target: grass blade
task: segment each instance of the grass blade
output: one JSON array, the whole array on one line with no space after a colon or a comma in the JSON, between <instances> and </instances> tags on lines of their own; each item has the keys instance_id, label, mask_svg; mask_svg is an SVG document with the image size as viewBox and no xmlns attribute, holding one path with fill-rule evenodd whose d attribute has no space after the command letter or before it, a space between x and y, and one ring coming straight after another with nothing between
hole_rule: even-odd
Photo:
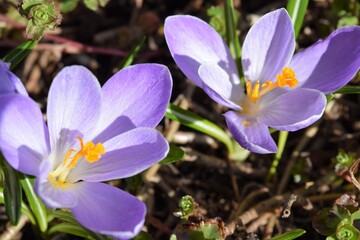
<instances>
[{"instance_id":1,"label":"grass blade","mask_svg":"<svg viewBox=\"0 0 360 240\"><path fill-rule=\"evenodd\" d=\"M44 205L41 201L36 195L33 188L33 179L23 174L20 174L20 180L22 187L23 188L27 199L29 203L30 208L32 211L36 219L38 224L41 231L44 232L46 231L48 226L46 209Z\"/></svg>"},{"instance_id":2,"label":"grass blade","mask_svg":"<svg viewBox=\"0 0 360 240\"><path fill-rule=\"evenodd\" d=\"M218 125L191 112L183 109L170 103L167 109L165 116L170 119L175 120L186 126L198 131L206 134L224 143L228 150L230 155L234 154L233 153L233 144L230 137L226 133L225 131L221 129Z\"/></svg>"},{"instance_id":3,"label":"grass blade","mask_svg":"<svg viewBox=\"0 0 360 240\"><path fill-rule=\"evenodd\" d=\"M3 58L2 60L6 62L10 62L11 64L10 69L12 69L16 67L31 51L36 45L38 42L39 41L31 40L27 40L14 49Z\"/></svg>"},{"instance_id":4,"label":"grass blade","mask_svg":"<svg viewBox=\"0 0 360 240\"><path fill-rule=\"evenodd\" d=\"M291 240L296 238L306 233L306 231L302 229L297 229L290 231L279 236L274 237L269 240Z\"/></svg>"},{"instance_id":5,"label":"grass blade","mask_svg":"<svg viewBox=\"0 0 360 240\"><path fill-rule=\"evenodd\" d=\"M19 177L17 171L12 168L6 161L0 153L0 165L3 172L4 178L4 187L3 191L5 208L6 214L8 216L9 220L12 225L16 225L20 218L21 213L22 197L22 192Z\"/></svg>"},{"instance_id":6,"label":"grass blade","mask_svg":"<svg viewBox=\"0 0 360 240\"><path fill-rule=\"evenodd\" d=\"M296 39L300 31L303 21L305 15L309 0L289 0L286 8L291 18L295 33L295 37Z\"/></svg>"}]
</instances>

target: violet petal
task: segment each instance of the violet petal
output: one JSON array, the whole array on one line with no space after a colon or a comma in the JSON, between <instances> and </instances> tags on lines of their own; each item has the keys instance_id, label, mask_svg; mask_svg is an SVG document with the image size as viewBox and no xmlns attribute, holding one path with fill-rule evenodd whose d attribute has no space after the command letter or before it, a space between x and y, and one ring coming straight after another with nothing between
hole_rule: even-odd
<instances>
[{"instance_id":1,"label":"violet petal","mask_svg":"<svg viewBox=\"0 0 360 240\"><path fill-rule=\"evenodd\" d=\"M318 42L294 55L293 59L291 61L290 66L295 72L300 85L304 88L310 88L320 90L326 94L334 92L349 82L354 76L360 68L360 27L356 26L350 26L341 28L333 32L327 39Z\"/></svg>"},{"instance_id":2,"label":"violet petal","mask_svg":"<svg viewBox=\"0 0 360 240\"><path fill-rule=\"evenodd\" d=\"M69 187L65 189L59 187L54 185L53 183L49 182L49 173L53 170L49 161L43 161L39 169L39 174L34 184L34 189L37 195L41 198L45 205L51 208L69 208L77 205L77 195L76 193L80 187L77 183L69 185Z\"/></svg>"},{"instance_id":3,"label":"violet petal","mask_svg":"<svg viewBox=\"0 0 360 240\"><path fill-rule=\"evenodd\" d=\"M271 101L267 102L262 106L261 117L261 122L271 127L279 130L294 131L307 127L319 119L322 115L326 106L326 97L322 92L310 89L296 89L281 95Z\"/></svg>"},{"instance_id":4,"label":"violet petal","mask_svg":"<svg viewBox=\"0 0 360 240\"><path fill-rule=\"evenodd\" d=\"M221 37L209 24L198 18L186 15L178 15L176 16L171 16L166 18L164 26L164 32L168 47L176 63L185 75L198 86L202 88L202 80L198 74L198 69L201 64L208 63L218 64L223 69L227 72L231 79L237 78L238 72L234 61L226 44Z\"/></svg>"},{"instance_id":5,"label":"violet petal","mask_svg":"<svg viewBox=\"0 0 360 240\"><path fill-rule=\"evenodd\" d=\"M146 211L145 204L135 197L119 189L103 183L96 183L80 182L81 188L77 193L78 199L78 204L74 207L70 208L74 216L80 224L89 229L104 234L110 235L118 239L131 239L139 233L144 223Z\"/></svg>"},{"instance_id":6,"label":"violet petal","mask_svg":"<svg viewBox=\"0 0 360 240\"><path fill-rule=\"evenodd\" d=\"M77 136L83 137L85 142L92 140L87 138L89 138L98 121L100 115L102 94L99 82L96 78L87 68L80 66L64 67L55 78L50 88L49 92L47 110L48 122L52 152L56 156L60 156L57 160L62 161L63 156L73 145L78 144Z\"/></svg>"},{"instance_id":7,"label":"violet petal","mask_svg":"<svg viewBox=\"0 0 360 240\"><path fill-rule=\"evenodd\" d=\"M166 155L169 149L168 143L160 133L154 129L150 128L136 128L111 139L104 143L103 142L106 152L97 162L89 163L85 161L79 161L75 168L73 168L68 177L71 182L82 180L93 182L103 181L127 177L135 175L153 165L163 159Z\"/></svg>"},{"instance_id":8,"label":"violet petal","mask_svg":"<svg viewBox=\"0 0 360 240\"><path fill-rule=\"evenodd\" d=\"M13 167L21 172L32 175L37 175L39 166L42 160L46 159L50 151L49 142L48 130L39 107L32 99L18 94L4 94L0 96L0 148L5 158L9 163Z\"/></svg>"},{"instance_id":9,"label":"violet petal","mask_svg":"<svg viewBox=\"0 0 360 240\"><path fill-rule=\"evenodd\" d=\"M289 64L295 48L295 43L294 32L290 17L285 9L280 9L275 11L268 13L261 17L259 21L252 27L250 29L244 41L242 49L242 62L245 78L247 80L264 82L270 80L275 80L277 74L281 73L282 68Z\"/></svg>"},{"instance_id":10,"label":"violet petal","mask_svg":"<svg viewBox=\"0 0 360 240\"><path fill-rule=\"evenodd\" d=\"M277 147L275 143L270 134L267 126L252 119L246 117L233 111L229 111L224 114L226 121L228 127L235 140L244 148L256 153L263 154L273 153L277 151Z\"/></svg>"},{"instance_id":11,"label":"violet petal","mask_svg":"<svg viewBox=\"0 0 360 240\"><path fill-rule=\"evenodd\" d=\"M158 64L138 64L121 70L108 80L102 88L103 94L103 107L100 120L96 131L101 134L95 140L103 142L121 133L137 127L155 127L161 120L165 114L170 98L172 87L172 79L169 71L166 66Z\"/></svg>"},{"instance_id":12,"label":"violet petal","mask_svg":"<svg viewBox=\"0 0 360 240\"><path fill-rule=\"evenodd\" d=\"M11 63L7 63L0 60L0 94L7 93L18 93L25 96L29 96L24 86L19 78L9 70L10 64Z\"/></svg>"},{"instance_id":13,"label":"violet petal","mask_svg":"<svg viewBox=\"0 0 360 240\"><path fill-rule=\"evenodd\" d=\"M211 63L213 64L202 64L199 68L199 75L203 81L203 88L206 93L215 101L220 104L233 109L237 110L241 110L241 107L238 105L240 101L245 95L241 86L240 81L239 80L236 88L232 87L235 85L231 81L231 80L228 74L221 68L217 64Z\"/></svg>"}]
</instances>

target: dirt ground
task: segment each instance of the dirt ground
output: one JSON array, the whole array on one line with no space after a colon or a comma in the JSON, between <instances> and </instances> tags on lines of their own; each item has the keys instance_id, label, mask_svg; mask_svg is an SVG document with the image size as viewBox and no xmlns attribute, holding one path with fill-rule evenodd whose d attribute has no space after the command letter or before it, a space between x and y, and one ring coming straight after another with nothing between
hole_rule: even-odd
<instances>
[{"instance_id":1,"label":"dirt ground","mask_svg":"<svg viewBox=\"0 0 360 240\"><path fill-rule=\"evenodd\" d=\"M288 141L275 178L269 182L265 180L274 155L262 155L252 154L243 162L228 160L225 145L209 137L165 118L158 128L174 145L182 147L187 154L184 160L169 165L155 166L141 176L142 184L136 189L129 190L144 199L148 207L145 228L155 239L168 239L181 220L172 214L177 210L180 198L185 195L191 195L199 205L202 214L207 218L222 220L224 225L232 229L233 233L226 239L263 239L297 228L305 229L307 233L298 239L326 239L312 228L312 219L322 208L331 207L339 196L346 193L358 199L358 190L336 171L333 159L337 156L339 149L353 153L356 158L360 155L359 141L360 133L359 95L336 95L334 100L330 102L322 119L309 128L289 134ZM146 35L147 39L132 64L141 63L160 63L168 66L172 74L174 82L172 102L186 108L226 129L225 121L222 114L226 109L216 104L200 89L194 86L179 70L170 55L165 42L163 32L163 24L166 17L175 14L189 14L208 20L206 12L210 6L222 6L222 1L216 0L205 1L201 0L110 0L106 7L93 12L80 3L74 11L63 15L63 22L56 30L54 35L46 35L37 47L14 71L23 81L31 96L45 109L48 90L52 80L57 72L66 65L79 64L88 67L103 84L115 72L119 69L120 64L129 51ZM298 39L297 51L325 37L335 29L338 17L333 10L332 1L324 0L311 1ZM238 26L241 43L250 27L264 13L286 6L286 1L270 1L264 0L246 1L236 0L235 5L240 14ZM23 41L24 22L12 20L15 10L4 3L0 3L1 21L7 20L0 37L0 53L3 57L8 51ZM38 239L29 223L24 222L24 227L17 230L12 239ZM291 194L296 194L297 200L293 203L288 217L282 218L283 211L289 201ZM9 227L4 210L0 208L0 231L5 232ZM120 180L111 183L123 188L129 187L129 181ZM60 234L55 239L78 239L72 236ZM234 219L241 219L242 224L238 223L234 226ZM360 79L356 77L351 84L356 84ZM273 133L274 138L278 138L278 133Z\"/></svg>"}]
</instances>

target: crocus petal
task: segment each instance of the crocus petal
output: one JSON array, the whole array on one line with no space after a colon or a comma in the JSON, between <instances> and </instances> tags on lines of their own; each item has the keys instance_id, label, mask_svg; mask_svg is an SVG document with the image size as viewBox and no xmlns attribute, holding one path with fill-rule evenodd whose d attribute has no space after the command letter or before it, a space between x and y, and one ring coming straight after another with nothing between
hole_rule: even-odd
<instances>
[{"instance_id":1,"label":"crocus petal","mask_svg":"<svg viewBox=\"0 0 360 240\"><path fill-rule=\"evenodd\" d=\"M294 131L307 127L319 119L323 114L326 104L326 97L322 92L311 89L302 89L300 88L283 94L269 102L266 102L261 111L261 122L269 126L279 130Z\"/></svg>"},{"instance_id":2,"label":"crocus petal","mask_svg":"<svg viewBox=\"0 0 360 240\"><path fill-rule=\"evenodd\" d=\"M198 74L198 69L201 64L208 63L212 63L217 64L227 72L231 79L231 83L235 86L233 87L239 86L238 81L238 72L234 61L226 44L221 37L210 25L198 18L191 16L180 16L171 16L166 18L164 26L164 32L168 47L176 63L185 75L199 87L203 87L202 80Z\"/></svg>"},{"instance_id":3,"label":"crocus petal","mask_svg":"<svg viewBox=\"0 0 360 240\"><path fill-rule=\"evenodd\" d=\"M19 78L9 70L10 64L2 61L0 59L0 94L7 93L18 93L25 96L29 96L24 86Z\"/></svg>"},{"instance_id":4,"label":"crocus petal","mask_svg":"<svg viewBox=\"0 0 360 240\"><path fill-rule=\"evenodd\" d=\"M5 94L0 96L0 147L3 154L12 167L24 173L32 175L37 175L40 164L49 154L49 143L48 130L46 126L41 112L37 104L29 98L18 94Z\"/></svg>"},{"instance_id":5,"label":"crocus petal","mask_svg":"<svg viewBox=\"0 0 360 240\"><path fill-rule=\"evenodd\" d=\"M48 99L47 114L48 118L48 122L52 152L56 157L66 153L70 148L72 143L78 143L76 136L80 136L85 138L84 141L90 141L86 138L92 131L96 125L100 114L102 98L100 84L94 75L87 69L81 66L73 66L69 67L65 67L55 78L50 88ZM64 158L60 157L61 161Z\"/></svg>"},{"instance_id":6,"label":"crocus petal","mask_svg":"<svg viewBox=\"0 0 360 240\"><path fill-rule=\"evenodd\" d=\"M136 128L111 139L103 144L107 152L96 162L90 164L85 161L80 161L76 167L69 173L68 180L74 182L80 180L95 182L128 177L139 173L163 159L166 155L169 148L168 144L162 135L154 129L150 128Z\"/></svg>"},{"instance_id":7,"label":"crocus petal","mask_svg":"<svg viewBox=\"0 0 360 240\"><path fill-rule=\"evenodd\" d=\"M76 192L77 192L80 186L79 184L71 184L67 189L63 189L54 185L53 183L49 182L49 174L52 169L49 161L43 161L39 169L39 175L36 179L34 184L34 188L37 195L41 198L45 205L51 208L68 208L73 207L77 205L77 196Z\"/></svg>"},{"instance_id":8,"label":"crocus petal","mask_svg":"<svg viewBox=\"0 0 360 240\"><path fill-rule=\"evenodd\" d=\"M242 88L238 87L233 89L233 84L231 83L229 75L220 67L217 64L211 63L207 64L202 64L199 68L199 75L203 81L203 88L206 93L216 102L232 109L240 110L242 109L238 105L240 101L245 95Z\"/></svg>"},{"instance_id":9,"label":"crocus petal","mask_svg":"<svg viewBox=\"0 0 360 240\"><path fill-rule=\"evenodd\" d=\"M282 68L288 65L295 48L294 30L289 16L285 9L280 9L269 13L260 18L260 19L249 31L244 41L242 52L242 64L244 71L245 79L253 81L258 81L262 82L275 79L277 74L281 73Z\"/></svg>"},{"instance_id":10,"label":"crocus petal","mask_svg":"<svg viewBox=\"0 0 360 240\"><path fill-rule=\"evenodd\" d=\"M77 193L78 197L78 204L74 207L70 208L74 216L80 224L89 229L104 234L110 235L118 239L131 239L139 233L143 225L146 212L146 208L144 204L135 197L117 188L101 183L96 183L80 182L81 187Z\"/></svg>"},{"instance_id":11,"label":"crocus petal","mask_svg":"<svg viewBox=\"0 0 360 240\"><path fill-rule=\"evenodd\" d=\"M172 79L169 71L166 66L158 64L140 64L128 67L118 72L106 82L102 89L103 95L103 107L97 131L103 133L95 140L103 142L121 133L137 127L155 127L163 117L170 99L172 87Z\"/></svg>"},{"instance_id":12,"label":"crocus petal","mask_svg":"<svg viewBox=\"0 0 360 240\"><path fill-rule=\"evenodd\" d=\"M244 148L256 153L263 154L273 153L277 151L277 147L275 143L270 134L267 126L254 120L245 117L232 111L229 111L224 114L226 121L228 127L235 140Z\"/></svg>"},{"instance_id":13,"label":"crocus petal","mask_svg":"<svg viewBox=\"0 0 360 240\"><path fill-rule=\"evenodd\" d=\"M320 90L326 94L334 92L349 82L354 76L360 68L360 27L356 26L350 26L341 28L333 32L326 40L318 42L295 55L291 61L290 66L295 72L300 85L305 88L310 88Z\"/></svg>"}]
</instances>

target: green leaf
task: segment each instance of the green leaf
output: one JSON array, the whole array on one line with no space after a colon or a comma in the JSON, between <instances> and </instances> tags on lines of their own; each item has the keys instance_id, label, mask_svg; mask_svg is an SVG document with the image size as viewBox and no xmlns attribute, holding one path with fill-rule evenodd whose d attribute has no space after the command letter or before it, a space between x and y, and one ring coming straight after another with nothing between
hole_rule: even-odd
<instances>
[{"instance_id":1,"label":"green leaf","mask_svg":"<svg viewBox=\"0 0 360 240\"><path fill-rule=\"evenodd\" d=\"M21 214L22 196L22 192L19 177L17 171L12 168L6 161L0 153L0 163L1 167L4 177L4 189L3 189L5 209L7 215L12 225L16 225L18 222Z\"/></svg>"},{"instance_id":2,"label":"green leaf","mask_svg":"<svg viewBox=\"0 0 360 240\"><path fill-rule=\"evenodd\" d=\"M33 188L33 178L31 179L27 176L23 174L20 174L20 180L22 187L24 191L30 207L33 213L34 214L38 224L41 231L44 232L46 231L48 226L46 209L44 205L41 201L36 195Z\"/></svg>"},{"instance_id":3,"label":"green leaf","mask_svg":"<svg viewBox=\"0 0 360 240\"><path fill-rule=\"evenodd\" d=\"M64 222L66 223L60 223L50 228L47 233L50 235L54 234L58 232L68 233L73 235L81 237L87 239L92 240L96 240L96 239L91 232L84 228L79 225L75 225L70 223Z\"/></svg>"},{"instance_id":4,"label":"green leaf","mask_svg":"<svg viewBox=\"0 0 360 240\"><path fill-rule=\"evenodd\" d=\"M358 25L359 21L357 17L355 16L343 16L345 17L341 17L338 22L337 27L338 28L340 28L346 26Z\"/></svg>"},{"instance_id":5,"label":"green leaf","mask_svg":"<svg viewBox=\"0 0 360 240\"><path fill-rule=\"evenodd\" d=\"M286 233L276 236L270 239L271 240L291 240L296 238L306 233L306 231L302 229L296 229L291 231L290 231Z\"/></svg>"},{"instance_id":6,"label":"green leaf","mask_svg":"<svg viewBox=\"0 0 360 240\"><path fill-rule=\"evenodd\" d=\"M56 210L49 214L48 218L50 217L57 218L63 221L73 224L79 224L75 218L73 216L71 212L59 210Z\"/></svg>"},{"instance_id":7,"label":"green leaf","mask_svg":"<svg viewBox=\"0 0 360 240\"><path fill-rule=\"evenodd\" d=\"M150 234L146 232L142 231L134 238L132 239L137 240L152 240L152 238Z\"/></svg>"},{"instance_id":8,"label":"green leaf","mask_svg":"<svg viewBox=\"0 0 360 240\"><path fill-rule=\"evenodd\" d=\"M14 69L31 51L36 45L38 42L39 41L31 40L27 40L14 49L9 53L2 59L4 62L8 62L11 63L10 69Z\"/></svg>"},{"instance_id":9,"label":"green leaf","mask_svg":"<svg viewBox=\"0 0 360 240\"><path fill-rule=\"evenodd\" d=\"M235 61L240 75L244 72L242 70L241 57L241 48L238 35L237 34L237 26L238 18L235 12L233 0L225 0L224 3L224 12L226 28L226 39L231 53ZM246 84L245 83L243 77L240 77L242 85Z\"/></svg>"},{"instance_id":10,"label":"green leaf","mask_svg":"<svg viewBox=\"0 0 360 240\"><path fill-rule=\"evenodd\" d=\"M360 218L360 210L357 211L356 210L353 214L352 212L352 218L355 222L355 220L359 220Z\"/></svg>"},{"instance_id":11,"label":"green leaf","mask_svg":"<svg viewBox=\"0 0 360 240\"><path fill-rule=\"evenodd\" d=\"M84 2L85 6L91 10L96 11L98 8L98 0L84 0Z\"/></svg>"},{"instance_id":12,"label":"green leaf","mask_svg":"<svg viewBox=\"0 0 360 240\"><path fill-rule=\"evenodd\" d=\"M348 94L360 94L360 86L345 86L343 87L335 92L335 93Z\"/></svg>"},{"instance_id":13,"label":"green leaf","mask_svg":"<svg viewBox=\"0 0 360 240\"><path fill-rule=\"evenodd\" d=\"M221 231L218 225L208 223L206 224L202 223L201 222L200 227L203 233L205 239L218 240L222 240Z\"/></svg>"},{"instance_id":14,"label":"green leaf","mask_svg":"<svg viewBox=\"0 0 360 240\"><path fill-rule=\"evenodd\" d=\"M191 196L187 195L185 196L183 196L179 202L179 205L180 209L178 209L175 213L174 211L174 215L181 218L186 219L191 215L193 214L196 206L196 204L194 200Z\"/></svg>"},{"instance_id":15,"label":"green leaf","mask_svg":"<svg viewBox=\"0 0 360 240\"><path fill-rule=\"evenodd\" d=\"M67 13L72 11L76 8L78 4L78 0L59 0L60 4L60 9L62 13Z\"/></svg>"},{"instance_id":16,"label":"green leaf","mask_svg":"<svg viewBox=\"0 0 360 240\"><path fill-rule=\"evenodd\" d=\"M33 215L27 206L23 201L21 204L21 212L26 215L29 219L30 222L35 225L36 223L36 221ZM0 203L5 203L5 199L4 192L3 194L4 189L0 188Z\"/></svg>"},{"instance_id":17,"label":"green leaf","mask_svg":"<svg viewBox=\"0 0 360 240\"><path fill-rule=\"evenodd\" d=\"M160 164L164 165L167 164L175 162L181 160L185 157L185 152L180 148L173 145L170 145L170 149L169 152L165 158L161 161L160 160Z\"/></svg>"},{"instance_id":18,"label":"green leaf","mask_svg":"<svg viewBox=\"0 0 360 240\"><path fill-rule=\"evenodd\" d=\"M207 10L207 14L210 18L209 23L224 39L226 36L226 28L225 19L224 10L222 7L218 7L212 6Z\"/></svg>"},{"instance_id":19,"label":"green leaf","mask_svg":"<svg viewBox=\"0 0 360 240\"><path fill-rule=\"evenodd\" d=\"M217 125L208 120L201 117L189 111L183 109L170 103L167 109L165 116L170 119L175 120L188 127L211 136L225 144L229 152L229 156L233 154L233 144L230 137L226 133L226 132Z\"/></svg>"},{"instance_id":20,"label":"green leaf","mask_svg":"<svg viewBox=\"0 0 360 240\"><path fill-rule=\"evenodd\" d=\"M124 68L132 64L133 60L134 60L135 56L139 51L143 45L146 39L146 36L144 36L141 40L131 51L125 59L124 58L120 65L120 69Z\"/></svg>"},{"instance_id":21,"label":"green leaf","mask_svg":"<svg viewBox=\"0 0 360 240\"><path fill-rule=\"evenodd\" d=\"M326 236L330 236L336 232L337 225L341 222L341 220L335 213L331 212L329 208L324 208L324 209L318 212L312 220L312 225L314 229L322 235Z\"/></svg>"},{"instance_id":22,"label":"green leaf","mask_svg":"<svg viewBox=\"0 0 360 240\"><path fill-rule=\"evenodd\" d=\"M26 34L29 39L37 40L37 41L41 39L45 32L45 30L53 30L61 23L62 17L60 13L56 8L54 2L51 0L44 1L40 0L23 0L21 7L20 13L26 17L29 21L26 30Z\"/></svg>"},{"instance_id":23,"label":"green leaf","mask_svg":"<svg viewBox=\"0 0 360 240\"><path fill-rule=\"evenodd\" d=\"M85 234L85 235L90 237L88 239L104 240L113 239L104 235L93 232L81 226L78 222L73 216L71 212L59 210L56 210L49 214L48 218L56 218L63 221L68 224L73 226L77 229L82 229L79 231ZM51 235L55 233L56 232L64 232L80 236L71 232L59 230L60 227L65 225L59 225L61 226L54 228L53 227L49 229L47 233ZM66 224L64 229L70 229L66 227L67 226ZM72 229L74 228L69 228Z\"/></svg>"},{"instance_id":24,"label":"green leaf","mask_svg":"<svg viewBox=\"0 0 360 240\"><path fill-rule=\"evenodd\" d=\"M360 238L360 234L358 230L353 226L351 224L347 224L348 223L344 224L339 224L339 225L336 231L336 236L338 239L345 240L356 240Z\"/></svg>"},{"instance_id":25,"label":"green leaf","mask_svg":"<svg viewBox=\"0 0 360 240\"><path fill-rule=\"evenodd\" d=\"M295 37L297 37L300 31L303 21L305 15L309 0L289 0L286 8L291 18L292 23L294 27L295 35Z\"/></svg>"}]
</instances>

